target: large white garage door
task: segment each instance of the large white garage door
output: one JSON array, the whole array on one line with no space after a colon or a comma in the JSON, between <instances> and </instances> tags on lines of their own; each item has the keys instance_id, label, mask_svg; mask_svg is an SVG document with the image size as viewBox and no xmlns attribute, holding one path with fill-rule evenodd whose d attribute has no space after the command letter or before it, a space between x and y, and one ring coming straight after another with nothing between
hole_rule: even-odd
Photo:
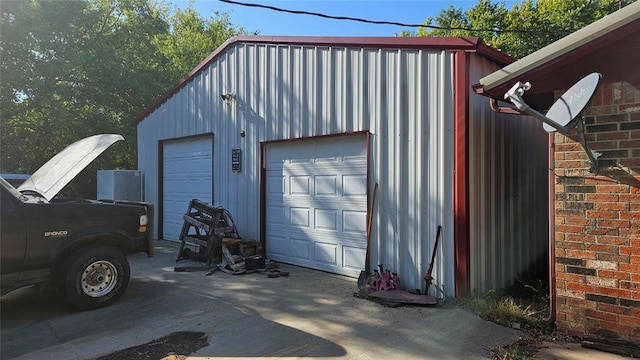
<instances>
[{"instance_id":1,"label":"large white garage door","mask_svg":"<svg viewBox=\"0 0 640 360\"><path fill-rule=\"evenodd\" d=\"M213 145L211 136L202 138L188 139L164 143L163 150L163 239L178 241L183 222L183 215L187 210L190 200L196 198L209 203L212 203L212 153Z\"/></svg>"},{"instance_id":2,"label":"large white garage door","mask_svg":"<svg viewBox=\"0 0 640 360\"><path fill-rule=\"evenodd\" d=\"M274 260L350 276L357 276L363 268L366 249L367 173L366 138L363 134L328 138L304 140L273 144L267 146L266 210L266 243L267 257Z\"/></svg>"}]
</instances>

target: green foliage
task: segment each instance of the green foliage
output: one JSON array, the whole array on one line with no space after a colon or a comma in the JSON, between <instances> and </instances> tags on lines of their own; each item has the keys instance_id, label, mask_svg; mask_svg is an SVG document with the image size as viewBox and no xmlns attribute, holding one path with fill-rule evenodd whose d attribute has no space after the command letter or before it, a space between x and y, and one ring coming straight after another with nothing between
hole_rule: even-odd
<instances>
[{"instance_id":1,"label":"green foliage","mask_svg":"<svg viewBox=\"0 0 640 360\"><path fill-rule=\"evenodd\" d=\"M120 133L126 139L106 152L74 181L74 186L85 196L95 196L95 172L98 168L131 169L135 167L135 132L131 121L197 64L231 36L244 33L244 29L233 27L226 13L214 13L214 17L204 20L192 9L170 11L168 6L148 0L87 0L79 1L30 0L3 2L0 12L0 106L0 172L31 173L67 145L86 136L101 133Z\"/></svg>"},{"instance_id":2,"label":"green foliage","mask_svg":"<svg viewBox=\"0 0 640 360\"><path fill-rule=\"evenodd\" d=\"M478 0L477 4L467 10L450 6L442 11L435 17L429 17L423 22L427 27L421 28L415 33L403 31L400 36L472 36L481 38L484 42L516 58L521 58L617 10L619 2L615 0L525 0L520 3L515 3L511 9L507 9L504 2L494 2L490 0ZM636 0L623 0L624 6Z\"/></svg>"},{"instance_id":3,"label":"green foliage","mask_svg":"<svg viewBox=\"0 0 640 360\"><path fill-rule=\"evenodd\" d=\"M167 34L160 34L154 39L159 52L168 59L173 70L177 72L177 76L184 76L203 60L216 48L232 36L246 34L246 30L241 27L236 27L231 24L228 14L216 11L213 18L203 20L193 8L182 10L178 9L170 20L170 25L173 31Z\"/></svg>"}]
</instances>

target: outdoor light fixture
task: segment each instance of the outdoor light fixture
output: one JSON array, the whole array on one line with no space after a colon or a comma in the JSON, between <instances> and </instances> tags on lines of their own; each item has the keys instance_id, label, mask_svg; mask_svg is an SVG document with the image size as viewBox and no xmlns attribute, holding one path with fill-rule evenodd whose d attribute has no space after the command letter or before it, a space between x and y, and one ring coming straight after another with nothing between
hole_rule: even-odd
<instances>
[{"instance_id":1,"label":"outdoor light fixture","mask_svg":"<svg viewBox=\"0 0 640 360\"><path fill-rule=\"evenodd\" d=\"M584 135L584 122L581 116L585 109L591 101L600 82L602 75L598 73L591 73L583 78L566 91L551 107L545 115L531 108L522 98L525 92L531 89L532 85L528 82L523 83L518 81L511 89L504 94L504 99L510 100L516 107L520 111L530 115L543 122L544 129L548 132L553 132L558 131L566 136L574 128L578 125L578 134L580 142L589 158L592 165L590 171L595 173L598 169L598 158L601 154L589 150Z\"/></svg>"},{"instance_id":2,"label":"outdoor light fixture","mask_svg":"<svg viewBox=\"0 0 640 360\"><path fill-rule=\"evenodd\" d=\"M235 94L231 93L220 94L221 99L227 104L228 104L233 100L235 100Z\"/></svg>"}]
</instances>

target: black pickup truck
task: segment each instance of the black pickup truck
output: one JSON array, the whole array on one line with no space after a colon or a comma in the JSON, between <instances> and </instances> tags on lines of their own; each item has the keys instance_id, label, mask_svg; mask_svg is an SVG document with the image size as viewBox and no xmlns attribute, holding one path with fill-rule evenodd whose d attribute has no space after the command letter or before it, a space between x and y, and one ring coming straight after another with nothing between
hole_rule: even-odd
<instances>
[{"instance_id":1,"label":"black pickup truck","mask_svg":"<svg viewBox=\"0 0 640 360\"><path fill-rule=\"evenodd\" d=\"M41 284L53 289L80 310L92 309L112 304L123 294L129 283L130 269L125 255L142 252L153 255L153 240L152 231L153 208L151 204L128 201L62 199L54 197L63 186L111 144L123 138L119 135L103 134L84 139L71 145L46 164L17 189L0 177L0 287L3 294L24 286ZM46 171L47 165L51 169L55 171Z\"/></svg>"}]
</instances>

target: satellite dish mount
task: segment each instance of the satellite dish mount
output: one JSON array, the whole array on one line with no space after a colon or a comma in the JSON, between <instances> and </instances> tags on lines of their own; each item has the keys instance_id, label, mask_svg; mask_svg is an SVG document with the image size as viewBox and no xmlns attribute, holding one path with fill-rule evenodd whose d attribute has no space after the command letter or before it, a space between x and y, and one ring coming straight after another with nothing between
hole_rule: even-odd
<instances>
[{"instance_id":1,"label":"satellite dish mount","mask_svg":"<svg viewBox=\"0 0 640 360\"><path fill-rule=\"evenodd\" d=\"M530 107L522 98L525 92L531 89L531 84L528 82L517 82L508 92L504 94L504 99L510 100L516 107L519 111L530 115L543 122L543 126L546 131L551 133L557 131L567 136L571 130L577 126L580 142L589 158L591 165L590 172L596 173L598 169L598 158L602 154L589 150L584 133L585 131L583 119L581 115L591 101L600 82L602 76L598 73L591 73L583 78L566 91L551 107L545 115Z\"/></svg>"}]
</instances>

